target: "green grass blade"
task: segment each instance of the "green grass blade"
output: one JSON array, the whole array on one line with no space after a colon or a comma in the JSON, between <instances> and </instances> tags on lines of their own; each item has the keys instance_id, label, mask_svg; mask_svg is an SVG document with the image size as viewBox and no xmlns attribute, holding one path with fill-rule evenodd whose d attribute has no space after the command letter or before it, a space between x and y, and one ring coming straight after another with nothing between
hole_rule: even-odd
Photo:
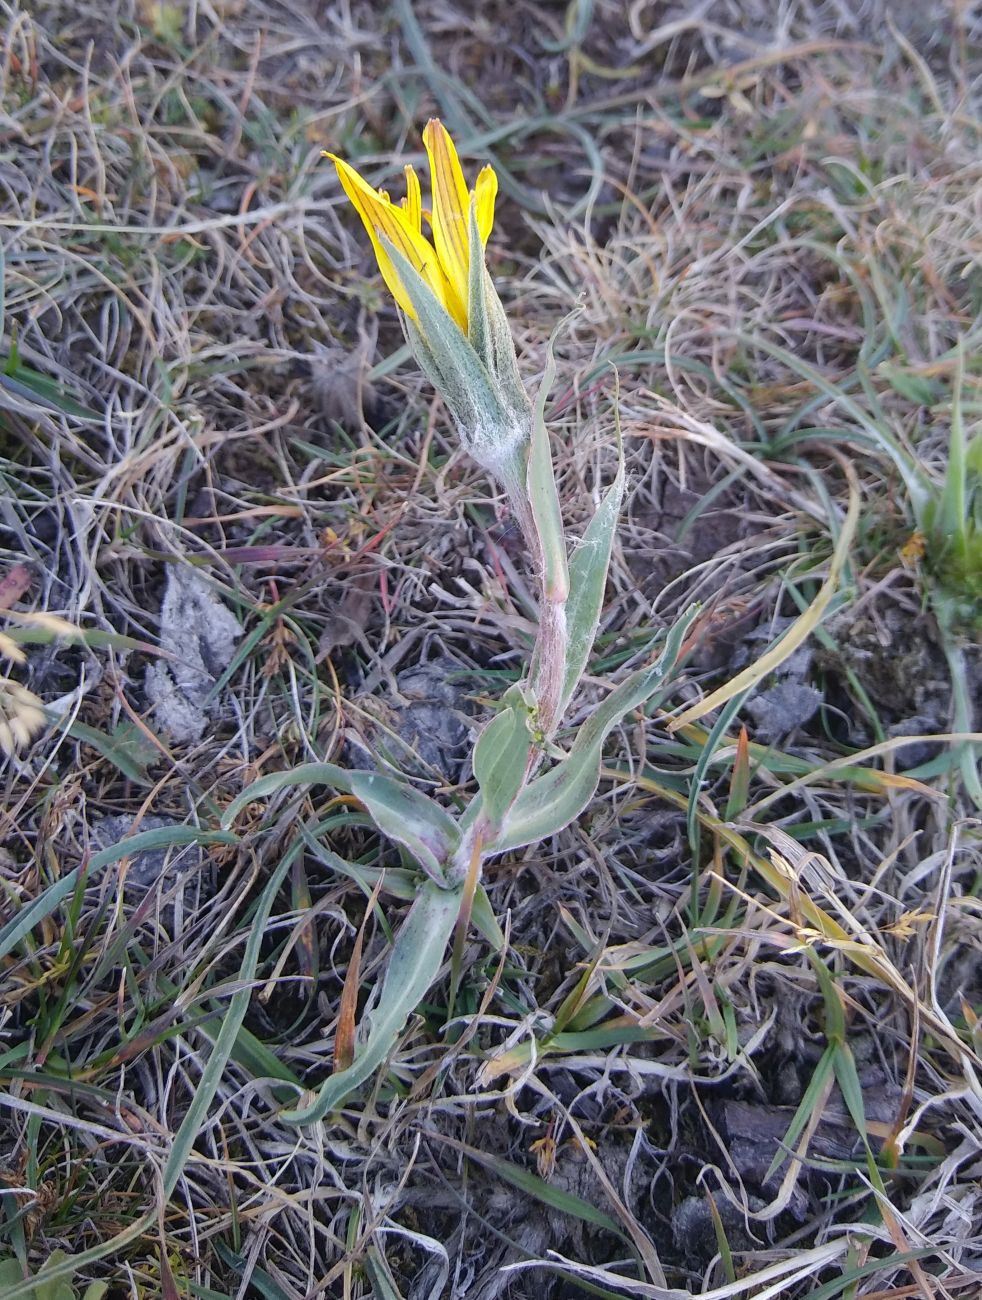
<instances>
[{"instance_id":1,"label":"green grass blade","mask_svg":"<svg viewBox=\"0 0 982 1300\"><path fill-rule=\"evenodd\" d=\"M254 991L251 986L256 974L261 946L277 892L288 871L299 846L295 846L280 862L263 890L251 920L249 934L238 977L243 986L231 998L219 1032L190 1104L175 1137L162 1173L163 1196L169 1198L177 1185L197 1138L201 1123L208 1113L229 1061L239 1042L239 1034Z\"/></svg>"},{"instance_id":2,"label":"green grass blade","mask_svg":"<svg viewBox=\"0 0 982 1300\"><path fill-rule=\"evenodd\" d=\"M781 1145L776 1152L762 1182L767 1183L777 1170L791 1155L800 1136L817 1106L821 1104L830 1076L834 1070L834 1044L826 1048L815 1069L792 1119Z\"/></svg>"},{"instance_id":3,"label":"green grass blade","mask_svg":"<svg viewBox=\"0 0 982 1300\"><path fill-rule=\"evenodd\" d=\"M962 410L962 390L964 382L964 356L960 345L957 354L957 364L953 384L948 461L944 484L934 521L934 530L941 548L955 547L964 550L968 522L967 501L967 447Z\"/></svg>"},{"instance_id":4,"label":"green grass blade","mask_svg":"<svg viewBox=\"0 0 982 1300\"><path fill-rule=\"evenodd\" d=\"M203 846L213 844L233 845L238 842L235 836L224 832L203 832L191 827L174 826L160 828L131 836L93 855L85 868L86 878L90 879L105 867L127 857L143 852L194 844ZM77 887L83 868L79 867L73 869L26 906L0 929L0 959L6 956L34 926L53 912Z\"/></svg>"},{"instance_id":5,"label":"green grass blade","mask_svg":"<svg viewBox=\"0 0 982 1300\"><path fill-rule=\"evenodd\" d=\"M384 1256L374 1246L370 1246L366 1252L364 1264L366 1274L372 1286L375 1300L405 1300L396 1285Z\"/></svg>"},{"instance_id":6,"label":"green grass blade","mask_svg":"<svg viewBox=\"0 0 982 1300\"><path fill-rule=\"evenodd\" d=\"M576 1195L549 1183L532 1173L501 1157L441 1135L441 1139L519 1190L548 1207L623 1237L620 1225L611 1217Z\"/></svg>"}]
</instances>

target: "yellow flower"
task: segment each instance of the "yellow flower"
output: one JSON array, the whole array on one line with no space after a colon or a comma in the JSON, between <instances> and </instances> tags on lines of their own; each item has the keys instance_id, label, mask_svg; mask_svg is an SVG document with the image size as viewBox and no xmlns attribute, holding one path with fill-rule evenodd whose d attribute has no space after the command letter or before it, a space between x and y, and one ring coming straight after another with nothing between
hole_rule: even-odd
<instances>
[{"instance_id":1,"label":"yellow flower","mask_svg":"<svg viewBox=\"0 0 982 1300\"><path fill-rule=\"evenodd\" d=\"M468 292L470 249L469 226L471 201L475 206L476 222L483 249L492 229L498 180L491 166L482 168L472 192L468 192L454 143L439 119L430 119L423 136L430 167L432 192L432 214L423 212L420 182L412 166L404 168L408 195L397 205L384 190L375 190L352 167L334 154L326 154L334 163L343 188L361 218L370 237L383 279L401 309L414 321L418 318L397 270L381 239L385 237L419 273L448 313L465 333L468 326ZM427 218L432 230L432 242L423 233L423 217Z\"/></svg>"}]
</instances>

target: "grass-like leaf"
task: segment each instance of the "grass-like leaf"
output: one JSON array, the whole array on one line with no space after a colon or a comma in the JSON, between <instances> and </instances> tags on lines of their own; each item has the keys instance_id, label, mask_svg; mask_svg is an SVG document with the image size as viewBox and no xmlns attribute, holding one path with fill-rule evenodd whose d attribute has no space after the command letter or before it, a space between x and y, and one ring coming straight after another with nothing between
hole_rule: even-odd
<instances>
[{"instance_id":1,"label":"grass-like leaf","mask_svg":"<svg viewBox=\"0 0 982 1300\"><path fill-rule=\"evenodd\" d=\"M827 576L813 602L795 621L773 647L723 686L712 692L697 704L686 710L669 724L669 731L674 732L695 721L757 684L788 659L818 626L836 591L849 554L859 518L860 498L855 476L851 477L849 507L838 536Z\"/></svg>"},{"instance_id":2,"label":"grass-like leaf","mask_svg":"<svg viewBox=\"0 0 982 1300\"><path fill-rule=\"evenodd\" d=\"M625 488L625 472L622 448L618 445L618 468L614 481L604 496L569 562L569 595L566 608L567 630L567 651L563 687L558 714L560 719L568 706L587 666L600 620L611 554Z\"/></svg>"},{"instance_id":3,"label":"grass-like leaf","mask_svg":"<svg viewBox=\"0 0 982 1300\"><path fill-rule=\"evenodd\" d=\"M295 851L283 856L264 888L254 912L238 977L240 987L230 1000L218 1035L187 1110L175 1137L162 1174L163 1196L169 1198L180 1179L198 1136L200 1127L221 1084L228 1062L238 1045L239 1035L252 995L252 982L255 976L267 923L278 891L292 863Z\"/></svg>"},{"instance_id":4,"label":"grass-like leaf","mask_svg":"<svg viewBox=\"0 0 982 1300\"><path fill-rule=\"evenodd\" d=\"M367 1039L349 1068L330 1076L310 1103L295 1110L284 1112L282 1118L288 1123L301 1125L315 1123L341 1104L382 1065L394 1047L409 1017L436 979L443 961L448 941L460 908L462 893L441 888L433 882L427 882L422 887L395 939L377 1005L370 1014L370 1029Z\"/></svg>"},{"instance_id":5,"label":"grass-like leaf","mask_svg":"<svg viewBox=\"0 0 982 1300\"><path fill-rule=\"evenodd\" d=\"M564 532L552 457L545 420L545 406L556 372L554 352L555 331L548 344L544 374L539 386L534 409L527 475L527 487L532 516L541 548L542 580L544 599L555 602L564 602L569 590L569 576Z\"/></svg>"},{"instance_id":6,"label":"grass-like leaf","mask_svg":"<svg viewBox=\"0 0 982 1300\"><path fill-rule=\"evenodd\" d=\"M619 1236L623 1235L620 1227L615 1220L580 1197L559 1187L552 1185L536 1175L505 1159L440 1134L440 1140L447 1143L487 1169L492 1173L542 1204Z\"/></svg>"},{"instance_id":7,"label":"grass-like leaf","mask_svg":"<svg viewBox=\"0 0 982 1300\"><path fill-rule=\"evenodd\" d=\"M191 827L175 826L155 829L134 835L93 855L84 869L89 880L105 867L129 856L144 852L186 845L233 844L238 842L233 835L223 832L204 832ZM42 920L56 910L77 888L83 868L77 867L67 873L26 906L0 928L0 960L12 951L24 936Z\"/></svg>"},{"instance_id":8,"label":"grass-like leaf","mask_svg":"<svg viewBox=\"0 0 982 1300\"><path fill-rule=\"evenodd\" d=\"M350 794L350 772L330 763L311 763L268 775L250 784L227 806L222 817L222 829L230 829L240 811L251 803L296 786L303 787L327 785Z\"/></svg>"},{"instance_id":9,"label":"grass-like leaf","mask_svg":"<svg viewBox=\"0 0 982 1300\"><path fill-rule=\"evenodd\" d=\"M656 693L667 688L670 673L677 663L685 636L698 611L692 607L674 624L655 663L634 673L604 700L580 729L568 755L542 776L529 783L516 800L491 848L496 853L525 846L557 833L577 817L588 804L598 785L603 745L611 730L635 708L652 700Z\"/></svg>"},{"instance_id":10,"label":"grass-like leaf","mask_svg":"<svg viewBox=\"0 0 982 1300\"><path fill-rule=\"evenodd\" d=\"M460 834L456 824L446 812L420 792L405 784L377 773L358 771L349 774L350 791L361 801L381 832L406 848L426 874L438 884L445 885L444 868L460 841Z\"/></svg>"},{"instance_id":11,"label":"grass-like leaf","mask_svg":"<svg viewBox=\"0 0 982 1300\"><path fill-rule=\"evenodd\" d=\"M530 709L518 687L507 692L502 702L503 707L484 728L475 746L473 757L474 774L478 783L483 810L491 826L499 826L518 794L526 773L531 744L527 721Z\"/></svg>"}]
</instances>

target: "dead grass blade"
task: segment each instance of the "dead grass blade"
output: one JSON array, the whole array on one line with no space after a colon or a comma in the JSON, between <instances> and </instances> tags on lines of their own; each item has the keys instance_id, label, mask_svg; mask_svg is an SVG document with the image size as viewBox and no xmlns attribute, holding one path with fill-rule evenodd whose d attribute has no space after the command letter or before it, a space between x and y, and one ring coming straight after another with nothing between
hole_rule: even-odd
<instances>
[{"instance_id":1,"label":"dead grass blade","mask_svg":"<svg viewBox=\"0 0 982 1300\"><path fill-rule=\"evenodd\" d=\"M667 725L670 734L696 721L741 693L755 686L789 658L807 639L819 624L838 587L853 541L859 518L860 502L859 484L854 471L844 462L849 484L849 506L835 545L827 576L815 599L771 649L723 686L712 692L705 699L685 710Z\"/></svg>"}]
</instances>

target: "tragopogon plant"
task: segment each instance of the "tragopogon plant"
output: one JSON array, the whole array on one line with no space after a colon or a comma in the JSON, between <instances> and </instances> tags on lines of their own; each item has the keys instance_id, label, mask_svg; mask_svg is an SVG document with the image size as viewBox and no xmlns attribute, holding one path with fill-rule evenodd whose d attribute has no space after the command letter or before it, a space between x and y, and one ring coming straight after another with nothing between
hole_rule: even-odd
<instances>
[{"instance_id":1,"label":"tragopogon plant","mask_svg":"<svg viewBox=\"0 0 982 1300\"><path fill-rule=\"evenodd\" d=\"M568 552L543 411L554 372L551 350L534 407L523 386L507 319L485 265L485 246L492 228L497 184L493 170L486 166L469 192L453 142L439 121L431 120L423 133L432 179L432 213L423 212L420 183L412 167L405 168L407 195L398 205L333 154L340 181L369 233L383 277L397 304L406 336L419 365L443 397L466 451L499 482L522 529L539 596L539 630L525 679L508 690L476 742L472 759L478 790L462 813L450 812L412 786L376 772L348 771L329 763L307 765L261 779L242 793L226 811L226 827L244 806L287 786L325 784L356 796L381 833L400 845L421 873L415 900L394 942L389 963L364 1036L349 1065L336 1071L309 1102L285 1117L296 1123L311 1123L335 1108L385 1061L409 1017L439 973L454 926L466 927L477 897L487 930L495 930L480 884L482 864L491 856L537 842L563 829L588 806L598 785L603 744L613 727L638 706L651 704L667 691L695 612L690 610L663 637L654 660L630 674L598 703L564 752L554 742L560 723L586 667L597 629L624 485L623 462L571 557Z\"/></svg>"}]
</instances>

